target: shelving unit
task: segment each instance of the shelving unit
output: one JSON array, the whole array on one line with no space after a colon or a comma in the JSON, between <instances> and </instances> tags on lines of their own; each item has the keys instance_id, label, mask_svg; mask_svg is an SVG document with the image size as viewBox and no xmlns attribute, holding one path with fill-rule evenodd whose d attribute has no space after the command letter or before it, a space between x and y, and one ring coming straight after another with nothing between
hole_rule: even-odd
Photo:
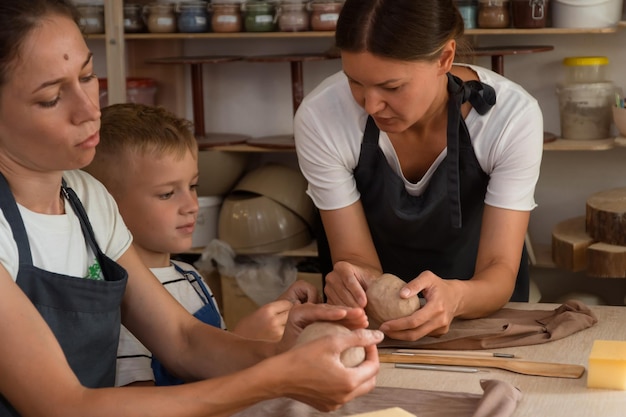
<instances>
[{"instance_id":1,"label":"shelving unit","mask_svg":"<svg viewBox=\"0 0 626 417\"><path fill-rule=\"evenodd\" d=\"M184 42L191 40L200 40L208 42L219 42L231 40L264 40L325 39L332 40L335 32L317 32L313 31L290 33L285 32L193 33L155 34L151 33L127 34L123 32L122 18L123 0L106 0L105 7L106 35L89 35L88 39L102 39L107 44L107 69L109 81L109 103L126 101L125 80L127 71L134 75L155 76L168 82L168 90L163 97L169 108L179 114L185 114L187 100L184 95L187 89L183 82L185 69L171 65L170 69L156 68L145 63L150 58L182 55ZM608 28L588 29L554 28L526 29L468 29L465 34L478 46L480 37L515 35L532 37L546 35L572 36L591 35L610 35L626 28L626 22L620 22L617 26ZM545 151L609 150L617 146L624 146L626 138L610 138L605 140L589 141L578 141L558 139L544 145ZM243 144L211 147L216 151L239 152L294 152L289 149L274 149ZM553 267L550 248L534 245L535 262L537 266ZM315 250L310 250L306 256L315 256Z\"/></svg>"},{"instance_id":2,"label":"shelving unit","mask_svg":"<svg viewBox=\"0 0 626 417\"><path fill-rule=\"evenodd\" d=\"M204 33L164 33L160 34L150 33L135 33L123 34L123 38L127 40L144 40L167 39L185 40L192 39L248 39L281 38L291 39L298 38L331 38L335 35L333 31L306 31L304 32L258 32L216 33L212 32ZM512 35L565 35L588 34L608 34L615 33L623 28L626 28L626 20L620 23L615 27L586 29L588 28L549 28L527 29L505 28L507 29L469 29L464 32L468 36L489 36ZM105 39L105 34L93 34L88 35L89 39ZM115 0L111 2L112 5L117 0Z\"/></svg>"}]
</instances>

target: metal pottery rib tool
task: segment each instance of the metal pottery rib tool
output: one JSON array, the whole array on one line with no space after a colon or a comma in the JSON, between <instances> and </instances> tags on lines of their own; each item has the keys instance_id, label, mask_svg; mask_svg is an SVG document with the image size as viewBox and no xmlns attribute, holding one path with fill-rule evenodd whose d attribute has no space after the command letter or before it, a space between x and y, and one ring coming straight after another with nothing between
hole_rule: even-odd
<instances>
[{"instance_id":1,"label":"metal pottery rib tool","mask_svg":"<svg viewBox=\"0 0 626 417\"><path fill-rule=\"evenodd\" d=\"M439 350L417 349L398 349L393 352L399 354L416 354L429 355L446 356L485 357L515 358L517 358L516 354L509 353L493 352L479 351L457 350Z\"/></svg>"},{"instance_id":2,"label":"metal pottery rib tool","mask_svg":"<svg viewBox=\"0 0 626 417\"><path fill-rule=\"evenodd\" d=\"M467 357L455 355L450 356L436 355L426 355L396 354L380 353L379 358L381 363L407 363L441 365L454 365L496 368L527 375L550 377L569 378L576 379L581 377L585 371L585 367L580 365L529 361L517 359L482 357Z\"/></svg>"},{"instance_id":3,"label":"metal pottery rib tool","mask_svg":"<svg viewBox=\"0 0 626 417\"><path fill-rule=\"evenodd\" d=\"M479 369L462 366L442 365L413 364L397 363L393 365L395 368L408 369L426 370L439 371L456 372L467 373L474 373L481 372ZM487 370L482 372L488 372Z\"/></svg>"}]
</instances>

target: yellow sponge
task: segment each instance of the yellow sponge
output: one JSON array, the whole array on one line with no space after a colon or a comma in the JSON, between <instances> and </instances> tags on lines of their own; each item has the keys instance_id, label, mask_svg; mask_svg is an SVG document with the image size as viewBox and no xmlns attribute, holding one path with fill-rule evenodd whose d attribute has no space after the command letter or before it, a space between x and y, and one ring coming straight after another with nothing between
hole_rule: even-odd
<instances>
[{"instance_id":1,"label":"yellow sponge","mask_svg":"<svg viewBox=\"0 0 626 417\"><path fill-rule=\"evenodd\" d=\"M589 359L587 382L587 388L597 388L621 390L626 390L626 341L595 340L593 344Z\"/></svg>"}]
</instances>

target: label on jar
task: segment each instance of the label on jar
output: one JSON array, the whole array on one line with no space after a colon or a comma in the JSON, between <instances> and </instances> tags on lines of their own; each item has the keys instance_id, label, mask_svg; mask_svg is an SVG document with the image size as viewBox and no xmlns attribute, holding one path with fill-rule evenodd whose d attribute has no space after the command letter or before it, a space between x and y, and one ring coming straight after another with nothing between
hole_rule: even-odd
<instances>
[{"instance_id":1,"label":"label on jar","mask_svg":"<svg viewBox=\"0 0 626 417\"><path fill-rule=\"evenodd\" d=\"M217 16L216 21L220 23L236 23L238 22L238 18L236 16L230 15L219 15L221 16Z\"/></svg>"},{"instance_id":2,"label":"label on jar","mask_svg":"<svg viewBox=\"0 0 626 417\"><path fill-rule=\"evenodd\" d=\"M197 25L202 26L206 24L207 22L207 20L205 16L195 16L194 20Z\"/></svg>"},{"instance_id":3,"label":"label on jar","mask_svg":"<svg viewBox=\"0 0 626 417\"><path fill-rule=\"evenodd\" d=\"M269 23L273 23L274 19L275 18L271 15L259 15L255 16L255 23L263 23L261 24Z\"/></svg>"},{"instance_id":4,"label":"label on jar","mask_svg":"<svg viewBox=\"0 0 626 417\"><path fill-rule=\"evenodd\" d=\"M161 26L166 26L173 25L174 23L174 21L172 17L158 17L156 20L157 25Z\"/></svg>"},{"instance_id":5,"label":"label on jar","mask_svg":"<svg viewBox=\"0 0 626 417\"><path fill-rule=\"evenodd\" d=\"M324 14L320 14L319 19L323 22L334 22L338 20L338 13L322 13Z\"/></svg>"},{"instance_id":6,"label":"label on jar","mask_svg":"<svg viewBox=\"0 0 626 417\"><path fill-rule=\"evenodd\" d=\"M95 17L88 17L84 18L81 18L81 23L87 28L85 29L95 30L93 31L101 30L103 27L103 23L99 18Z\"/></svg>"}]
</instances>

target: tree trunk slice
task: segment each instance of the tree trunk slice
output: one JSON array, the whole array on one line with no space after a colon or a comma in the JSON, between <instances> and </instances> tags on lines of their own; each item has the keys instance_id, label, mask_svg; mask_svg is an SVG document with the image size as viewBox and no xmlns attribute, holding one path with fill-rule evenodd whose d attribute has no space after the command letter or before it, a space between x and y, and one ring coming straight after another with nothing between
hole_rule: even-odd
<instances>
[{"instance_id":1,"label":"tree trunk slice","mask_svg":"<svg viewBox=\"0 0 626 417\"><path fill-rule=\"evenodd\" d=\"M586 231L594 240L613 245L626 246L626 188L615 188L594 194L587 199L586 206Z\"/></svg>"},{"instance_id":2,"label":"tree trunk slice","mask_svg":"<svg viewBox=\"0 0 626 417\"><path fill-rule=\"evenodd\" d=\"M626 246L611 245L606 243L598 242L589 246L587 250L587 275L592 277L601 278L626 278Z\"/></svg>"},{"instance_id":3,"label":"tree trunk slice","mask_svg":"<svg viewBox=\"0 0 626 417\"><path fill-rule=\"evenodd\" d=\"M586 270L587 266L587 259L586 250L595 241L585 231L585 216L579 216L579 217L568 219L559 223L553 228L552 235L552 258L556 266L563 269L574 272L578 272Z\"/></svg>"}]
</instances>

